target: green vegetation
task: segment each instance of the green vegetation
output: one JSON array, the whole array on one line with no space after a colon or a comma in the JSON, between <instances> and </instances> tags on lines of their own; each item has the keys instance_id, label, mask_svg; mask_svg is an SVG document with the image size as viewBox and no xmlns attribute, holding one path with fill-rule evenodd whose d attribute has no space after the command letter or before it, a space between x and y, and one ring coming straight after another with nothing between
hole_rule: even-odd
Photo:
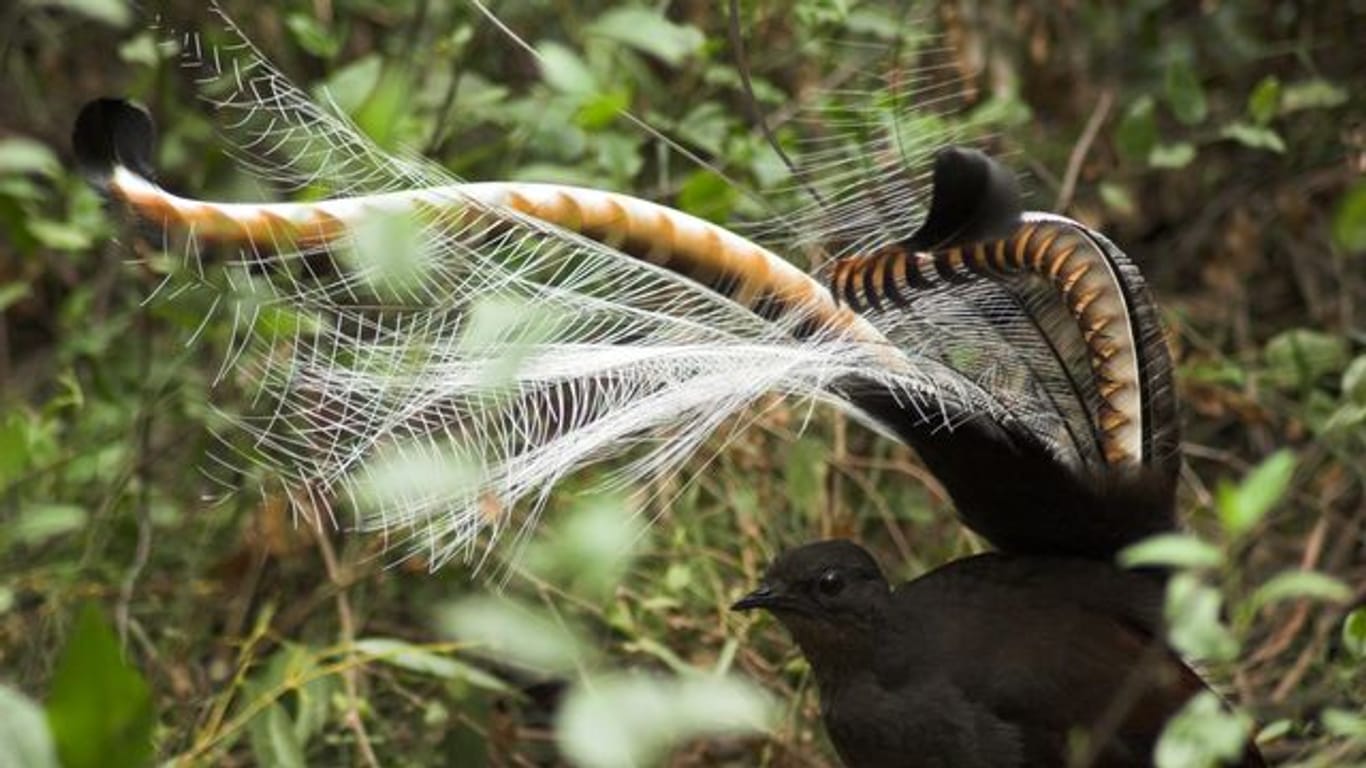
<instances>
[{"instance_id":1,"label":"green vegetation","mask_svg":"<svg viewBox=\"0 0 1366 768\"><path fill-rule=\"evenodd\" d=\"M250 381L219 370L231 344L231 318L210 314L211 295L149 296L179 261L118 222L72 170L66 134L86 99L120 93L149 104L163 131L157 164L168 187L220 199L261 194L214 139L215 120L143 23L119 0L22 1L5 10L0 59L0 653L0 766L147 765L145 753L183 765L526 765L562 751L587 765L770 765L829 765L806 667L773 622L726 612L777 550L818 537L855 536L877 551L890 573L907 578L979 546L908 452L828 412L769 407L741 433L720 435L681 476L652 480L645 502L598 496L591 472L558 488L530 544L507 539L478 574L457 563L434 573L400 541L341 531L291 505L269 478L225 470L207 460L224 416L251 402ZM1361 3L945 1L929 13L859 0L742 3L740 23L759 107L790 154L801 158L797 105L844 108L885 69L888 52L967 77L932 114L890 99L879 106L915 134L940 128L991 134L990 146L1027 174L1032 208L1060 209L1105 231L1141 264L1168 316L1188 430L1183 505L1191 534L1141 544L1129 558L1179 567L1168 605L1177 646L1204 656L1241 715L1196 700L1163 740L1163 766L1198 766L1253 725L1275 764L1336 767L1366 760L1366 308L1366 69L1352 32L1366 22ZM495 12L545 57L544 68L469 5L413 0L223 2L228 14L303 89L327 96L383 147L413 147L467 179L548 179L630 191L718 221L752 221L802 203L802 192L756 126L727 37L725 4L502 3ZM166 24L221 30L197 2L163 2ZM422 255L398 253L395 267L420 280ZM400 461L374 491L407 479ZM926 32L942 34L943 51L922 46ZM660 134L710 165L683 158Z\"/></svg>"}]
</instances>

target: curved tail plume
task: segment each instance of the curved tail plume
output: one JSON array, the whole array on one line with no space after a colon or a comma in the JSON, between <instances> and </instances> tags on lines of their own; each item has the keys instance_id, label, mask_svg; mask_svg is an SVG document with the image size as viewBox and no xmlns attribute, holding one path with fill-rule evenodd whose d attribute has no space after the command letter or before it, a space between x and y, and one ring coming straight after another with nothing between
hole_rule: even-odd
<instances>
[{"instance_id":1,"label":"curved tail plume","mask_svg":"<svg viewBox=\"0 0 1366 768\"><path fill-rule=\"evenodd\" d=\"M435 565L472 550L481 537L533 520L555 482L587 463L619 456L623 481L674 468L719 426L771 393L830 403L915 446L948 489L966 522L1004 550L1102 555L1170 523L1176 437L1168 364L1150 298L1132 264L1102 237L1065 218L1021 213L1012 174L979 153L954 148L938 153L928 216L911 234L834 263L829 287L760 245L701 219L628 195L562 185L462 181L426 164L378 150L343 118L310 102L246 44L210 53L192 36L181 54L220 83L212 102L248 134L239 146L246 166L270 178L334 190L327 200L273 203L212 202L174 194L152 180L154 125L145 110L120 100L99 99L80 113L72 139L83 171L105 192L184 249L184 268L172 278L213 293L215 311L231 314L235 331L223 370L238 371L259 390L259 410L233 420L246 441L227 439L250 463L263 464L324 510L338 497L355 500L358 527L413 536ZM376 497L384 460L391 457L445 462L442 482L409 484Z\"/></svg>"}]
</instances>

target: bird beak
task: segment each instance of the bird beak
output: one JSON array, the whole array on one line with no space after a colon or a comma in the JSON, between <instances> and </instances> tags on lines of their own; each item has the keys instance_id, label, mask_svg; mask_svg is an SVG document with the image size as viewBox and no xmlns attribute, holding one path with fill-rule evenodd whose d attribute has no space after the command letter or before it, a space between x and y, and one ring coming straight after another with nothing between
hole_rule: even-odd
<instances>
[{"instance_id":1,"label":"bird beak","mask_svg":"<svg viewBox=\"0 0 1366 768\"><path fill-rule=\"evenodd\" d=\"M746 611L761 608L768 608L778 602L779 597L772 586L767 583L761 583L756 589L735 603L729 608L733 611Z\"/></svg>"}]
</instances>

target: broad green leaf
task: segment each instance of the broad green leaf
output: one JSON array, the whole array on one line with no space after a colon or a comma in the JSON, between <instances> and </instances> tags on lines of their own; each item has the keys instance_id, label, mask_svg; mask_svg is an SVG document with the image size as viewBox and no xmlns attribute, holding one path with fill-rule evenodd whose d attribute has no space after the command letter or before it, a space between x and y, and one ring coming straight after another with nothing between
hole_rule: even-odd
<instances>
[{"instance_id":1,"label":"broad green leaf","mask_svg":"<svg viewBox=\"0 0 1366 768\"><path fill-rule=\"evenodd\" d=\"M418 302L438 261L429 240L423 237L421 225L414 217L400 213L373 213L368 215L352 229L350 247L341 250L342 261L372 289L377 297L398 302Z\"/></svg>"},{"instance_id":2,"label":"broad green leaf","mask_svg":"<svg viewBox=\"0 0 1366 768\"><path fill-rule=\"evenodd\" d=\"M451 444L410 442L388 446L367 461L351 489L358 504L364 512L375 513L398 509L410 509L424 504L443 503L454 504L472 499L483 479L483 469L475 452Z\"/></svg>"},{"instance_id":3,"label":"broad green leaf","mask_svg":"<svg viewBox=\"0 0 1366 768\"><path fill-rule=\"evenodd\" d=\"M1256 608L1278 601L1301 598L1337 603L1344 603L1352 598L1352 590L1345 584L1336 578L1320 572L1304 570L1290 570L1279 573L1261 585L1250 598L1251 605Z\"/></svg>"},{"instance_id":4,"label":"broad green leaf","mask_svg":"<svg viewBox=\"0 0 1366 768\"><path fill-rule=\"evenodd\" d=\"M1218 548L1192 535L1173 533L1152 536L1127 547L1119 553L1119 561L1123 566L1131 568L1141 567L1214 568L1222 564L1223 556Z\"/></svg>"},{"instance_id":5,"label":"broad green leaf","mask_svg":"<svg viewBox=\"0 0 1366 768\"><path fill-rule=\"evenodd\" d=\"M1282 114L1311 109L1325 109L1340 106L1348 101L1348 93L1347 89L1323 79L1313 79L1287 85L1282 90L1280 105Z\"/></svg>"},{"instance_id":6,"label":"broad green leaf","mask_svg":"<svg viewBox=\"0 0 1366 768\"><path fill-rule=\"evenodd\" d=\"M1366 353L1356 357L1347 367L1342 376L1341 383L1342 397L1345 402L1361 406L1366 406Z\"/></svg>"},{"instance_id":7,"label":"broad green leaf","mask_svg":"<svg viewBox=\"0 0 1366 768\"><path fill-rule=\"evenodd\" d=\"M148 67L154 67L174 54L165 48L159 46L157 38L149 32L137 35L119 45L118 54L120 60L132 64Z\"/></svg>"},{"instance_id":8,"label":"broad green leaf","mask_svg":"<svg viewBox=\"0 0 1366 768\"><path fill-rule=\"evenodd\" d=\"M1346 193L1338 204L1333 217L1332 230L1335 242L1350 253L1366 252L1366 181L1358 181Z\"/></svg>"},{"instance_id":9,"label":"broad green leaf","mask_svg":"<svg viewBox=\"0 0 1366 768\"><path fill-rule=\"evenodd\" d=\"M1327 708L1320 714L1320 721L1326 731L1337 736L1366 740L1366 715L1356 712L1335 708Z\"/></svg>"},{"instance_id":10,"label":"broad green leaf","mask_svg":"<svg viewBox=\"0 0 1366 768\"><path fill-rule=\"evenodd\" d=\"M706 38L702 32L692 26L676 24L665 17L659 11L644 7L628 6L607 11L588 27L588 32L610 39L658 58L671 66L677 67L702 48Z\"/></svg>"},{"instance_id":11,"label":"broad green leaf","mask_svg":"<svg viewBox=\"0 0 1366 768\"><path fill-rule=\"evenodd\" d=\"M624 498L608 495L588 495L576 500L566 517L556 521L554 533L543 537L530 546L525 558L526 567L543 578L584 597L597 601L607 598L621 581L630 565L646 531L644 523Z\"/></svg>"},{"instance_id":12,"label":"broad green leaf","mask_svg":"<svg viewBox=\"0 0 1366 768\"><path fill-rule=\"evenodd\" d=\"M474 303L461 328L457 343L460 351L484 362L483 369L480 373L480 384L491 390L512 384L525 363L537 350L539 345L554 337L557 317L543 304L533 304L525 300L510 298L487 298Z\"/></svg>"},{"instance_id":13,"label":"broad green leaf","mask_svg":"<svg viewBox=\"0 0 1366 768\"><path fill-rule=\"evenodd\" d=\"M1146 161L1158 143L1158 133L1154 111L1154 102L1151 96L1145 95L1135 100L1130 106L1116 131L1116 145L1121 154L1131 161L1138 162Z\"/></svg>"},{"instance_id":14,"label":"broad green leaf","mask_svg":"<svg viewBox=\"0 0 1366 768\"><path fill-rule=\"evenodd\" d=\"M1265 459L1256 467L1236 486L1226 483L1221 484L1216 493L1216 506L1222 525L1226 531L1235 536L1245 533L1253 527L1278 503L1288 490L1295 468L1295 457L1292 451L1282 450Z\"/></svg>"},{"instance_id":15,"label":"broad green leaf","mask_svg":"<svg viewBox=\"0 0 1366 768\"><path fill-rule=\"evenodd\" d=\"M31 4L36 7L61 8L82 15L92 20L113 28L120 29L127 27L132 21L132 13L128 0L31 0Z\"/></svg>"},{"instance_id":16,"label":"broad green leaf","mask_svg":"<svg viewBox=\"0 0 1366 768\"><path fill-rule=\"evenodd\" d=\"M1178 169L1186 167L1196 157L1196 149L1194 145L1188 142L1178 142L1170 144L1158 144L1153 146L1148 156L1148 162L1153 168L1172 169Z\"/></svg>"},{"instance_id":17,"label":"broad green leaf","mask_svg":"<svg viewBox=\"0 0 1366 768\"><path fill-rule=\"evenodd\" d=\"M287 14L285 24L300 47L307 52L320 58L329 59L336 55L340 47L340 42L328 27L311 14L299 12Z\"/></svg>"},{"instance_id":18,"label":"broad green leaf","mask_svg":"<svg viewBox=\"0 0 1366 768\"><path fill-rule=\"evenodd\" d=\"M294 724L284 706L277 702L267 707L254 717L248 725L249 733L256 764L269 768L304 768L308 765L303 745L298 738Z\"/></svg>"},{"instance_id":19,"label":"broad green leaf","mask_svg":"<svg viewBox=\"0 0 1366 768\"><path fill-rule=\"evenodd\" d=\"M116 638L94 605L88 603L80 612L56 665L46 708L48 721L63 768L94 768L106 766L136 767L150 764L153 756L152 738L155 716L149 689L138 671L125 661Z\"/></svg>"},{"instance_id":20,"label":"broad green leaf","mask_svg":"<svg viewBox=\"0 0 1366 768\"><path fill-rule=\"evenodd\" d=\"M1278 113L1281 95L1281 83L1275 75L1270 75L1262 79L1254 89L1249 97L1247 110L1254 123L1261 126L1267 125Z\"/></svg>"},{"instance_id":21,"label":"broad green leaf","mask_svg":"<svg viewBox=\"0 0 1366 768\"><path fill-rule=\"evenodd\" d=\"M1169 580L1166 598L1165 613L1168 624L1168 636L1173 646L1184 654L1195 658L1227 661L1237 657L1240 644L1221 620L1222 597L1219 591L1202 582L1198 577L1190 573L1178 573Z\"/></svg>"},{"instance_id":22,"label":"broad green leaf","mask_svg":"<svg viewBox=\"0 0 1366 768\"><path fill-rule=\"evenodd\" d=\"M712 171L703 169L690 173L684 181L676 200L678 207L685 212L713 222L722 223L728 219L734 208L738 194L735 188L722 177Z\"/></svg>"},{"instance_id":23,"label":"broad green leaf","mask_svg":"<svg viewBox=\"0 0 1366 768\"><path fill-rule=\"evenodd\" d=\"M30 545L42 544L50 539L83 529L88 520L88 511L83 507L78 505L57 503L32 504L24 508L7 532L16 541Z\"/></svg>"},{"instance_id":24,"label":"broad green leaf","mask_svg":"<svg viewBox=\"0 0 1366 768\"><path fill-rule=\"evenodd\" d=\"M1267 127L1240 122L1236 122L1225 126L1221 131L1222 137L1255 149L1261 149L1278 153L1285 153L1286 147L1283 140L1275 131Z\"/></svg>"},{"instance_id":25,"label":"broad green leaf","mask_svg":"<svg viewBox=\"0 0 1366 768\"><path fill-rule=\"evenodd\" d=\"M574 51L558 43L548 42L538 46L538 59L543 80L553 89L565 94L583 97L595 94L599 89L596 77L579 55Z\"/></svg>"},{"instance_id":26,"label":"broad green leaf","mask_svg":"<svg viewBox=\"0 0 1366 768\"><path fill-rule=\"evenodd\" d=\"M350 63L333 73L322 85L320 89L323 103L333 103L344 112L351 115L359 113L382 78L384 66L383 59L377 54L369 54Z\"/></svg>"},{"instance_id":27,"label":"broad green leaf","mask_svg":"<svg viewBox=\"0 0 1366 768\"><path fill-rule=\"evenodd\" d=\"M1313 329L1299 328L1281 332L1268 341L1263 354L1266 365L1266 377L1269 383L1279 388L1288 389L1312 387L1323 377L1337 374L1345 369L1350 360L1348 343L1345 338Z\"/></svg>"},{"instance_id":28,"label":"broad green leaf","mask_svg":"<svg viewBox=\"0 0 1366 768\"><path fill-rule=\"evenodd\" d=\"M93 241L89 233L70 223L35 217L26 221L26 228L34 238L45 246L58 250L73 252L88 250L93 246Z\"/></svg>"},{"instance_id":29,"label":"broad green leaf","mask_svg":"<svg viewBox=\"0 0 1366 768\"><path fill-rule=\"evenodd\" d=\"M476 652L533 670L545 672L568 672L591 657L590 650L560 621L530 607L506 598L481 596L467 599L439 609L437 616L437 627L446 635L471 644Z\"/></svg>"},{"instance_id":30,"label":"broad green leaf","mask_svg":"<svg viewBox=\"0 0 1366 768\"><path fill-rule=\"evenodd\" d=\"M1343 646L1358 660L1366 661L1366 607L1358 607L1349 613L1343 623L1342 632Z\"/></svg>"},{"instance_id":31,"label":"broad green leaf","mask_svg":"<svg viewBox=\"0 0 1366 768\"><path fill-rule=\"evenodd\" d=\"M1217 695L1208 690L1195 695L1168 723L1159 739L1153 759L1158 768L1193 768L1205 766L1211 768L1240 756L1249 740L1251 732L1251 719L1240 713L1229 711Z\"/></svg>"},{"instance_id":32,"label":"broad green leaf","mask_svg":"<svg viewBox=\"0 0 1366 768\"><path fill-rule=\"evenodd\" d=\"M31 174L49 177L58 177L61 172L61 164L54 152L44 144L33 139L19 136L0 139L0 175L12 174L17 175Z\"/></svg>"},{"instance_id":33,"label":"broad green leaf","mask_svg":"<svg viewBox=\"0 0 1366 768\"><path fill-rule=\"evenodd\" d=\"M620 676L595 679L591 685L575 686L557 717L556 732L563 751L575 764L588 768L626 768L660 764L672 747L703 734L763 733L769 726L776 712L772 701L761 690L739 680L724 677L660 678L641 676Z\"/></svg>"},{"instance_id":34,"label":"broad green leaf","mask_svg":"<svg viewBox=\"0 0 1366 768\"><path fill-rule=\"evenodd\" d=\"M1165 80L1165 95L1174 115L1184 124L1193 125L1203 122L1207 118L1208 109L1204 91L1188 61L1178 59L1168 65Z\"/></svg>"},{"instance_id":35,"label":"broad green leaf","mask_svg":"<svg viewBox=\"0 0 1366 768\"><path fill-rule=\"evenodd\" d=\"M399 639L387 638L366 638L355 642L354 647L359 652L399 668L438 679L463 681L477 688L505 694L515 692L504 681L489 673L444 654L439 654Z\"/></svg>"},{"instance_id":36,"label":"broad green leaf","mask_svg":"<svg viewBox=\"0 0 1366 768\"><path fill-rule=\"evenodd\" d=\"M2 312L18 302L26 298L30 295L30 285L26 282L17 281L0 285L0 312Z\"/></svg>"},{"instance_id":37,"label":"broad green leaf","mask_svg":"<svg viewBox=\"0 0 1366 768\"><path fill-rule=\"evenodd\" d=\"M18 691L0 683L0 768L60 768L51 733L42 708Z\"/></svg>"},{"instance_id":38,"label":"broad green leaf","mask_svg":"<svg viewBox=\"0 0 1366 768\"><path fill-rule=\"evenodd\" d=\"M1098 187L1098 193L1103 203L1109 208L1117 213L1126 216L1133 215L1137 210L1137 206L1127 187L1118 183L1102 182Z\"/></svg>"}]
</instances>

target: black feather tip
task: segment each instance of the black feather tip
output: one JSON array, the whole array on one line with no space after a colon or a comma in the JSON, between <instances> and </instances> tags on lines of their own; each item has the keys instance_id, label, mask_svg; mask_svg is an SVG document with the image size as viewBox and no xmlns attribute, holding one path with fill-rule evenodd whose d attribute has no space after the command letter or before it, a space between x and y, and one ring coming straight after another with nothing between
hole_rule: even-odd
<instances>
[{"instance_id":1,"label":"black feather tip","mask_svg":"<svg viewBox=\"0 0 1366 768\"><path fill-rule=\"evenodd\" d=\"M127 100L114 98L102 98L87 102L77 117L72 137L73 150L80 171L93 185L105 187L114 168L120 165L150 178L152 174L152 156L155 144L156 132L154 122L146 109Z\"/></svg>"},{"instance_id":2,"label":"black feather tip","mask_svg":"<svg viewBox=\"0 0 1366 768\"><path fill-rule=\"evenodd\" d=\"M951 146L940 150L935 157L931 205L927 217L918 230L905 241L904 246L911 251L931 251L1008 237L1018 226L1022 208L1014 173L978 150Z\"/></svg>"}]
</instances>

